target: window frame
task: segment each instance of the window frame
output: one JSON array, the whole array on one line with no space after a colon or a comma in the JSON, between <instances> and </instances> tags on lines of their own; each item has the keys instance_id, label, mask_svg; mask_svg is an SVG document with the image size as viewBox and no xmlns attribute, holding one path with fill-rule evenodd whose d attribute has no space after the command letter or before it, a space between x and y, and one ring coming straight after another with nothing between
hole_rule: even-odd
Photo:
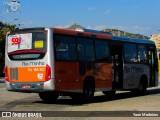
<instances>
[{"instance_id":1,"label":"window frame","mask_svg":"<svg viewBox=\"0 0 160 120\"><path fill-rule=\"evenodd\" d=\"M87 62L95 62L96 61L95 48L95 39L91 37L87 37L83 36L81 37L82 36L78 36L76 37L77 51L77 57L78 61ZM93 52L94 58L94 60L85 60L87 59L83 60L80 60L79 58L78 45L78 39L87 39L93 41L93 50L94 54Z\"/></svg>"},{"instance_id":2,"label":"window frame","mask_svg":"<svg viewBox=\"0 0 160 120\"><path fill-rule=\"evenodd\" d=\"M149 63L149 59L148 50L147 44L137 44L137 56L139 51L138 46L143 45L141 46L145 46L146 54L146 58L147 58L146 62L142 62L138 60L138 63L148 64ZM138 59L139 59L139 58L138 57Z\"/></svg>"},{"instance_id":3,"label":"window frame","mask_svg":"<svg viewBox=\"0 0 160 120\"><path fill-rule=\"evenodd\" d=\"M54 48L53 46L54 50L54 60L57 62L77 62L78 61L78 57L77 46L77 41L76 36L71 35L61 34L53 33L53 44ZM71 60L63 59L65 60L61 59L62 60L57 59L57 56L55 44L56 36L61 36L70 37L74 38L76 50L75 53L76 51L76 59L75 60Z\"/></svg>"},{"instance_id":4,"label":"window frame","mask_svg":"<svg viewBox=\"0 0 160 120\"><path fill-rule=\"evenodd\" d=\"M95 44L95 61L98 62L102 62L102 63L106 62L110 62L111 58L110 60L111 53L110 52L110 48L111 46L109 41L102 39L97 38L97 40L96 38L94 42ZM97 56L96 51L97 53L96 45L96 41L99 41L97 42L101 41L105 42L109 45L107 46L108 48L108 60L97 60Z\"/></svg>"},{"instance_id":5,"label":"window frame","mask_svg":"<svg viewBox=\"0 0 160 120\"><path fill-rule=\"evenodd\" d=\"M134 63L133 64L139 63L138 60L138 56L137 43L128 42L124 42L123 45L123 55L124 63L132 63L130 64ZM136 46L136 56L137 60L136 58L137 61L135 62L131 61L127 61L125 55L126 55L125 50L125 44L131 44Z\"/></svg>"}]
</instances>

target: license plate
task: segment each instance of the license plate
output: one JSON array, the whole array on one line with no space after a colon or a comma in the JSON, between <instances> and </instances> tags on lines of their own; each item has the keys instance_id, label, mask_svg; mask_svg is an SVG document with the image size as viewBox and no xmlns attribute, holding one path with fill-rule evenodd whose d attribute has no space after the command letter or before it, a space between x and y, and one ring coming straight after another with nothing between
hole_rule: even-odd
<instances>
[{"instance_id":1,"label":"license plate","mask_svg":"<svg viewBox=\"0 0 160 120\"><path fill-rule=\"evenodd\" d=\"M22 89L30 89L31 88L30 85L22 85Z\"/></svg>"}]
</instances>

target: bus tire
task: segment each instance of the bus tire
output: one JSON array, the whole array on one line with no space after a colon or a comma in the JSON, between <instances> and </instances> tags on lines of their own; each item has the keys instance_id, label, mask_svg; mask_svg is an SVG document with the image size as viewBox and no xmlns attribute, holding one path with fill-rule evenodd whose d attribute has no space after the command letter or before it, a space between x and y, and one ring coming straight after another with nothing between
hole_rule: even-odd
<instances>
[{"instance_id":1,"label":"bus tire","mask_svg":"<svg viewBox=\"0 0 160 120\"><path fill-rule=\"evenodd\" d=\"M141 77L138 87L136 89L132 89L131 92L133 95L145 95L147 90L148 83L147 80L148 82L147 77L148 76L145 75L141 76Z\"/></svg>"},{"instance_id":2,"label":"bus tire","mask_svg":"<svg viewBox=\"0 0 160 120\"><path fill-rule=\"evenodd\" d=\"M147 90L147 84L148 86L147 77L144 75L143 75L140 80L138 87L138 88L131 90L131 93L135 95L145 95Z\"/></svg>"},{"instance_id":3,"label":"bus tire","mask_svg":"<svg viewBox=\"0 0 160 120\"><path fill-rule=\"evenodd\" d=\"M145 95L147 90L147 85L146 81L141 81L139 84L139 86L137 90L138 90L138 94L143 95Z\"/></svg>"},{"instance_id":4,"label":"bus tire","mask_svg":"<svg viewBox=\"0 0 160 120\"><path fill-rule=\"evenodd\" d=\"M95 90L95 84L93 79L88 79L90 80L86 79L88 80L84 81L83 90L83 100L88 101L92 99L90 98L93 98Z\"/></svg>"},{"instance_id":5,"label":"bus tire","mask_svg":"<svg viewBox=\"0 0 160 120\"><path fill-rule=\"evenodd\" d=\"M51 103L56 102L59 96L60 95L56 92L41 92L40 91L39 96L43 101L47 103Z\"/></svg>"}]
</instances>

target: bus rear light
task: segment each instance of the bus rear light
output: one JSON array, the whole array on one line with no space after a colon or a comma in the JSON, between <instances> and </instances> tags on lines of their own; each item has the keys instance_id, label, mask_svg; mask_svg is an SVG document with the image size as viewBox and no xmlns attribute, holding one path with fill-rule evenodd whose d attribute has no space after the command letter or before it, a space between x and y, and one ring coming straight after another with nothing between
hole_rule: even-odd
<instances>
[{"instance_id":1,"label":"bus rear light","mask_svg":"<svg viewBox=\"0 0 160 120\"><path fill-rule=\"evenodd\" d=\"M5 69L5 80L9 82L9 77L8 66L6 66Z\"/></svg>"},{"instance_id":2,"label":"bus rear light","mask_svg":"<svg viewBox=\"0 0 160 120\"><path fill-rule=\"evenodd\" d=\"M15 51L8 54L11 55L13 55L24 54L34 53L37 54L35 53L40 54L45 54L45 52L38 50L17 50L19 51Z\"/></svg>"},{"instance_id":3,"label":"bus rear light","mask_svg":"<svg viewBox=\"0 0 160 120\"><path fill-rule=\"evenodd\" d=\"M46 72L45 81L47 81L51 79L51 69L49 65L47 63L46 68Z\"/></svg>"}]
</instances>

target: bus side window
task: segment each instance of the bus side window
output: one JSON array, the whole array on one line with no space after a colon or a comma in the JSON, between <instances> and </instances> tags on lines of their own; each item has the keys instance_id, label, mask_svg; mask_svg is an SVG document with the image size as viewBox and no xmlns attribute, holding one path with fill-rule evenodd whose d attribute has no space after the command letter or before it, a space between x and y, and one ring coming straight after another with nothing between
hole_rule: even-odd
<instances>
[{"instance_id":1,"label":"bus side window","mask_svg":"<svg viewBox=\"0 0 160 120\"><path fill-rule=\"evenodd\" d=\"M146 63L148 61L147 56L147 50L145 45L138 45L138 62L141 62Z\"/></svg>"},{"instance_id":2,"label":"bus side window","mask_svg":"<svg viewBox=\"0 0 160 120\"><path fill-rule=\"evenodd\" d=\"M56 58L58 60L77 60L77 56L76 47L75 39L73 37L65 36L58 36L57 34L55 41Z\"/></svg>"},{"instance_id":3,"label":"bus side window","mask_svg":"<svg viewBox=\"0 0 160 120\"><path fill-rule=\"evenodd\" d=\"M60 43L58 47L57 45L56 52L56 58L59 60L68 60L69 58L68 52L67 47L68 49L68 45L63 43Z\"/></svg>"},{"instance_id":4,"label":"bus side window","mask_svg":"<svg viewBox=\"0 0 160 120\"><path fill-rule=\"evenodd\" d=\"M108 42L107 41L97 40L95 42L96 56L96 60L99 61L109 61L109 51Z\"/></svg>"},{"instance_id":5,"label":"bus side window","mask_svg":"<svg viewBox=\"0 0 160 120\"><path fill-rule=\"evenodd\" d=\"M77 41L78 57L78 59L81 61L94 61L95 60L94 49L94 45L93 40L84 38L78 38Z\"/></svg>"},{"instance_id":6,"label":"bus side window","mask_svg":"<svg viewBox=\"0 0 160 120\"><path fill-rule=\"evenodd\" d=\"M125 62L137 62L137 52L136 45L135 44L125 43L124 46L124 52Z\"/></svg>"}]
</instances>

